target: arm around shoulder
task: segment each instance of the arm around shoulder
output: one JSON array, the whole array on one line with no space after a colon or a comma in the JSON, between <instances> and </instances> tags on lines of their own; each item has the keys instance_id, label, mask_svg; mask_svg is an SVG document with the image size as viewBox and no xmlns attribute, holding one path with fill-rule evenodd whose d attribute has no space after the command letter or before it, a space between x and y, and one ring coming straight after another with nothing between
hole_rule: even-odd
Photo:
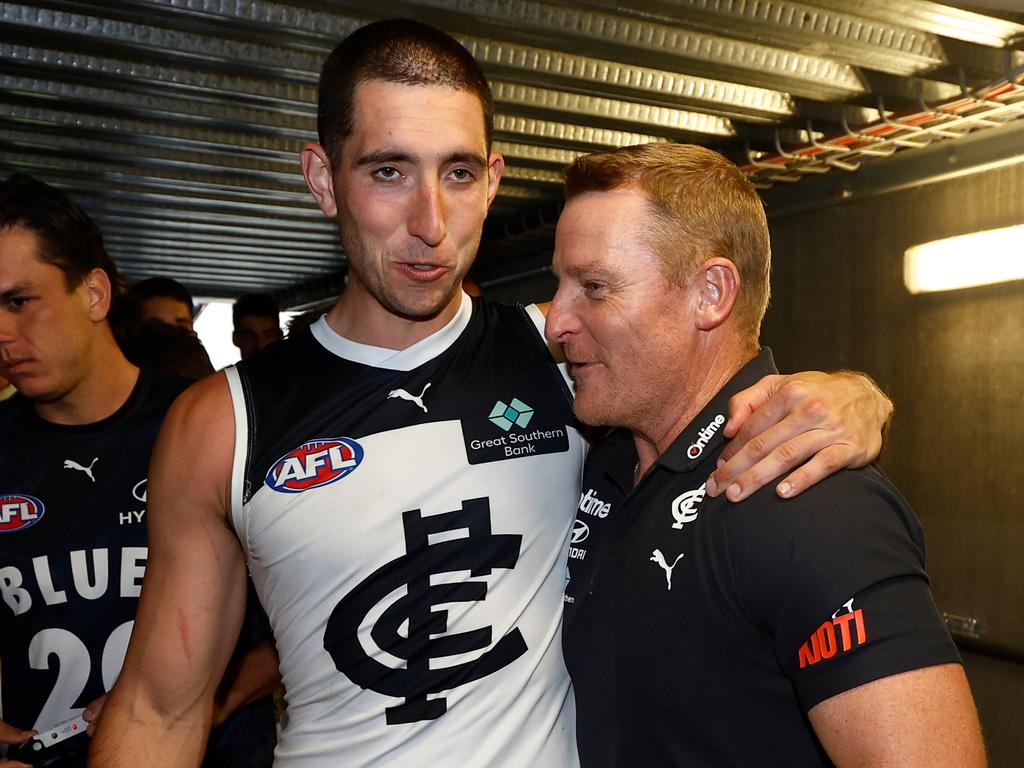
<instances>
[{"instance_id":1,"label":"arm around shoulder","mask_svg":"<svg viewBox=\"0 0 1024 768\"><path fill-rule=\"evenodd\" d=\"M734 438L721 456L725 462L709 477L708 494L715 496L724 491L730 500L739 501L774 479L788 473L775 487L779 495L789 499L843 468L863 466L878 458L893 410L892 402L866 374L846 371L829 374L814 371L784 376L770 375L731 398L725 434Z\"/></svg>"},{"instance_id":2,"label":"arm around shoulder","mask_svg":"<svg viewBox=\"0 0 1024 768\"><path fill-rule=\"evenodd\" d=\"M89 766L199 766L210 725L215 694L240 630L246 598L245 558L230 524L230 482L234 443L234 420L226 378L222 373L200 381L180 396L169 411L151 457L148 488L149 557L136 621L121 674L102 711L90 755Z\"/></svg>"}]
</instances>

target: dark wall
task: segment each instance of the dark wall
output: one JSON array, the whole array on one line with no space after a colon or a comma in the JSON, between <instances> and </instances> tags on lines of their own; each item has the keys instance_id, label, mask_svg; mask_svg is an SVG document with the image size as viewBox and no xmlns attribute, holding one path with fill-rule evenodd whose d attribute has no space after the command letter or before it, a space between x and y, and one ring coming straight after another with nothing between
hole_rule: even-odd
<instances>
[{"instance_id":1,"label":"dark wall","mask_svg":"<svg viewBox=\"0 0 1024 768\"><path fill-rule=\"evenodd\" d=\"M868 371L894 399L897 413L882 466L913 505L926 530L932 589L941 611L979 619L988 630L981 641L1003 647L1004 661L974 652L964 656L982 715L993 766L1018 766L1024 753L1024 666L1004 658L1024 653L1024 355L1024 282L924 296L910 296L903 284L903 252L910 245L975 230L1024 222L1024 163L1013 166L771 220L774 253L773 297L762 334L782 370L850 368ZM964 257L981 262L987 254L974 252Z\"/></svg>"}]
</instances>

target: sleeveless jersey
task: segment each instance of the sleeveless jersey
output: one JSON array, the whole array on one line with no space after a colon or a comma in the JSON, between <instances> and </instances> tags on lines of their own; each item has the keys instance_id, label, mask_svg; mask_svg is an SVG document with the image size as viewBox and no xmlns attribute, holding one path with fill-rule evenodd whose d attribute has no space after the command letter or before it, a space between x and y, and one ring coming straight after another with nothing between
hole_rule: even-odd
<instances>
[{"instance_id":1,"label":"sleeveless jersey","mask_svg":"<svg viewBox=\"0 0 1024 768\"><path fill-rule=\"evenodd\" d=\"M146 523L146 478L151 449L168 407L188 382L141 372L130 398L115 414L95 424L69 426L52 424L38 417L27 399L18 396L0 406L0 562L0 681L1 719L22 728L45 729L80 714L82 708L112 687L121 667L134 620L147 558Z\"/></svg>"},{"instance_id":2,"label":"sleeveless jersey","mask_svg":"<svg viewBox=\"0 0 1024 768\"><path fill-rule=\"evenodd\" d=\"M351 342L335 334L322 318L305 332L228 371L237 424L232 513L255 584L274 630L286 693L287 719L276 753L277 768L369 765L562 768L577 765L573 700L560 650L561 608L568 541L578 494L584 445L573 419L569 390L527 310L464 298L458 314L445 328L404 351L384 350Z\"/></svg>"}]
</instances>

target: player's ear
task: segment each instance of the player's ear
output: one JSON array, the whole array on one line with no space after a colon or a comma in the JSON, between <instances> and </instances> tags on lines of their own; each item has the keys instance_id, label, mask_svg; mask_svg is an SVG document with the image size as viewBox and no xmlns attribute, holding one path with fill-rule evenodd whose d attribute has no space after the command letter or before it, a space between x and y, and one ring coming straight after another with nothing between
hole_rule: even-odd
<instances>
[{"instance_id":1,"label":"player's ear","mask_svg":"<svg viewBox=\"0 0 1024 768\"><path fill-rule=\"evenodd\" d=\"M488 180L488 193L487 204L489 208L496 195L505 166L504 157L499 153L490 153L488 160L488 166L487 170Z\"/></svg>"},{"instance_id":2,"label":"player's ear","mask_svg":"<svg viewBox=\"0 0 1024 768\"><path fill-rule=\"evenodd\" d=\"M719 257L713 257L702 264L695 274L695 288L699 293L696 315L696 327L700 330L712 330L722 324L730 316L740 289L740 277L733 261Z\"/></svg>"},{"instance_id":3,"label":"player's ear","mask_svg":"<svg viewBox=\"0 0 1024 768\"><path fill-rule=\"evenodd\" d=\"M88 313L91 320L98 322L106 318L110 309L112 297L112 292L110 280L106 270L95 268L86 274L83 280L83 284L86 289L88 298Z\"/></svg>"},{"instance_id":4,"label":"player's ear","mask_svg":"<svg viewBox=\"0 0 1024 768\"><path fill-rule=\"evenodd\" d=\"M300 160L303 175L308 188L324 214L332 218L337 215L337 204L333 187L333 172L330 159L325 149L319 144L315 142L308 142L301 151Z\"/></svg>"}]
</instances>

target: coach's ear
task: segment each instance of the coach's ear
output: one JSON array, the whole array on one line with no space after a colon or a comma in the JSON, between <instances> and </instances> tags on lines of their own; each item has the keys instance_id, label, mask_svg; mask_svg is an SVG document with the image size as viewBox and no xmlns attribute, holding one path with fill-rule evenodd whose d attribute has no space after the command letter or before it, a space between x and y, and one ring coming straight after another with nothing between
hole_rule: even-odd
<instances>
[{"instance_id":1,"label":"coach's ear","mask_svg":"<svg viewBox=\"0 0 1024 768\"><path fill-rule=\"evenodd\" d=\"M302 172L308 188L324 214L329 217L334 218L337 214L337 204L333 187L333 173L331 163L326 151L321 145L315 142L309 142L302 148L300 158Z\"/></svg>"},{"instance_id":2,"label":"coach's ear","mask_svg":"<svg viewBox=\"0 0 1024 768\"><path fill-rule=\"evenodd\" d=\"M695 283L694 288L700 292L696 310L695 324L698 329L707 331L715 329L727 320L732 311L740 289L740 276L734 263L727 259L719 257L713 257L705 262L696 272L694 278Z\"/></svg>"}]
</instances>

